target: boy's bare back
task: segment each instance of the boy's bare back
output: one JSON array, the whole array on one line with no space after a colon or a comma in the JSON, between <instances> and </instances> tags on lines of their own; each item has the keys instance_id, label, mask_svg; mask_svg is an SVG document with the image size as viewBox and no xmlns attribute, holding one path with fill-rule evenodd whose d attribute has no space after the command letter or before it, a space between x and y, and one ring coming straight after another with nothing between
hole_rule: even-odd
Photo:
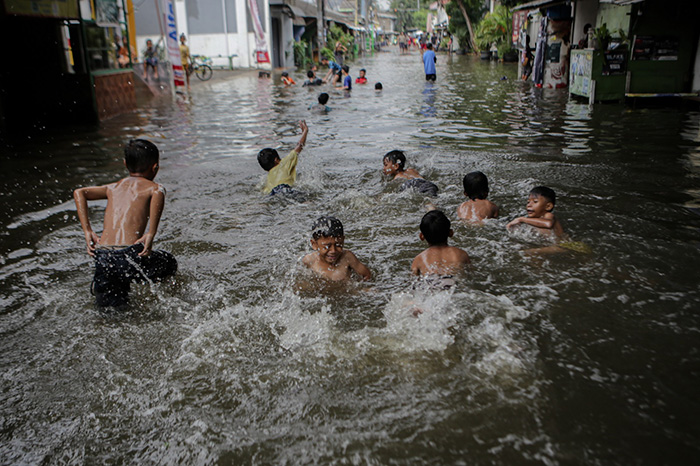
<instances>
[{"instance_id":1,"label":"boy's bare back","mask_svg":"<svg viewBox=\"0 0 700 466\"><path fill-rule=\"evenodd\" d=\"M420 253L413 261L411 267L412 273L416 275L450 275L455 274L463 270L470 262L468 254L463 250L456 247L445 245L439 245L437 246L432 246Z\"/></svg>"},{"instance_id":2,"label":"boy's bare back","mask_svg":"<svg viewBox=\"0 0 700 466\"><path fill-rule=\"evenodd\" d=\"M499 213L499 209L497 205L486 199L477 199L471 200L471 199L464 202L458 207L457 214L459 218L466 221L480 223L485 219L492 218L497 218Z\"/></svg>"},{"instance_id":3,"label":"boy's bare back","mask_svg":"<svg viewBox=\"0 0 700 466\"><path fill-rule=\"evenodd\" d=\"M129 177L121 180L116 183L105 186L108 203L105 212L103 232L100 241L100 245L132 245L144 235L148 221L154 211L162 212L162 207L164 203L165 189L159 184L141 177Z\"/></svg>"}]
</instances>

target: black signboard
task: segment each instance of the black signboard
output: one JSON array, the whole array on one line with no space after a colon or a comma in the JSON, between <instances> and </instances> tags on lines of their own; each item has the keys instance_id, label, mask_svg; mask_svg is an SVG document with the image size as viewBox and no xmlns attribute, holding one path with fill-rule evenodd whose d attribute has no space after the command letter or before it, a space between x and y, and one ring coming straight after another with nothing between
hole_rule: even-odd
<instances>
[{"instance_id":1,"label":"black signboard","mask_svg":"<svg viewBox=\"0 0 700 466\"><path fill-rule=\"evenodd\" d=\"M605 51L603 58L603 66L602 75L621 75L626 73L626 51L612 51Z\"/></svg>"},{"instance_id":2,"label":"black signboard","mask_svg":"<svg viewBox=\"0 0 700 466\"><path fill-rule=\"evenodd\" d=\"M547 56L546 61L549 63L559 63L560 59L561 48L562 42L556 42L548 45L547 50Z\"/></svg>"}]
</instances>

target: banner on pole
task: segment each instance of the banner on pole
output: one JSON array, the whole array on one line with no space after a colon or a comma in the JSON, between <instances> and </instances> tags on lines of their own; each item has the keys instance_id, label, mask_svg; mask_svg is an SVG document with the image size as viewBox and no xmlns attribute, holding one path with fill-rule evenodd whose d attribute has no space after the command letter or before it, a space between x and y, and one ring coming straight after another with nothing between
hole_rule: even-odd
<instances>
[{"instance_id":1,"label":"banner on pole","mask_svg":"<svg viewBox=\"0 0 700 466\"><path fill-rule=\"evenodd\" d=\"M270 63L270 58L265 39L263 27L260 19L260 15L258 7L257 0L248 0L249 10L250 8L251 17L254 29L256 44L255 55L257 63Z\"/></svg>"},{"instance_id":2,"label":"banner on pole","mask_svg":"<svg viewBox=\"0 0 700 466\"><path fill-rule=\"evenodd\" d=\"M179 46L176 21L174 5L173 0L163 0L163 8L166 26L166 43L169 59L172 65L174 85L176 90L180 87L185 87L185 81L184 70L181 61L181 56Z\"/></svg>"}]
</instances>

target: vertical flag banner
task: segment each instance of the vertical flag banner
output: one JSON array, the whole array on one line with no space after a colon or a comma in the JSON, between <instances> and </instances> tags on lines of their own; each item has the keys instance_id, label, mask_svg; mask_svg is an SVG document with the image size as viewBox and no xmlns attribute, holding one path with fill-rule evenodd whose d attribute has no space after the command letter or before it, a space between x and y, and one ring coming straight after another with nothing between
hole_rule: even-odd
<instances>
[{"instance_id":1,"label":"vertical flag banner","mask_svg":"<svg viewBox=\"0 0 700 466\"><path fill-rule=\"evenodd\" d=\"M255 32L256 46L255 52L256 56L256 61L259 63L270 63L270 58L268 53L259 11L258 7L257 0L248 0L248 3Z\"/></svg>"},{"instance_id":2,"label":"vertical flag banner","mask_svg":"<svg viewBox=\"0 0 700 466\"><path fill-rule=\"evenodd\" d=\"M181 61L176 22L174 4L173 0L163 0L163 10L165 18L166 28L166 42L169 60L172 64L173 76L175 89L185 86L185 81L184 70Z\"/></svg>"}]
</instances>

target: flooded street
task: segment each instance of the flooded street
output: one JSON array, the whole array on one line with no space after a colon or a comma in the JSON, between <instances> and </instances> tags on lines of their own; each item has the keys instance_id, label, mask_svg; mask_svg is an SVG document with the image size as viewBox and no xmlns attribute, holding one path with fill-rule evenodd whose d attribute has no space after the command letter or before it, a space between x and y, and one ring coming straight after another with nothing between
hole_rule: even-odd
<instances>
[{"instance_id":1,"label":"flooded street","mask_svg":"<svg viewBox=\"0 0 700 466\"><path fill-rule=\"evenodd\" d=\"M356 61L350 75L366 67L369 86L355 86L351 96L324 88L285 88L248 71L193 84L191 101L157 104L105 122L98 128L46 132L1 147L0 187L0 464L423 464L695 464L700 453L700 287L700 112L668 108L642 109L615 104L590 106L569 100L566 92L536 89L517 80L517 65L481 62L475 58L438 55L437 84L425 83L419 53L401 56L394 50ZM109 183L127 175L122 162L124 141L145 135L161 149L161 168L156 180L167 188L166 205L154 246L175 254L180 268L174 281L133 287L130 310L117 314L98 311L89 290L95 268L86 250L71 194L75 187ZM433 203L451 218L455 234L449 243L467 250L474 266L468 278L449 291L430 293L412 290L411 260L427 246L418 238L418 226L430 200L381 178L382 156L391 149L405 150L409 164L441 188ZM309 249L310 225L321 215L336 215L345 225L346 247L373 271L371 282L336 286L314 282L300 292L298 285L308 281L299 260ZM546 184L558 193L555 213L572 239L590 246L592 253L527 256L523 251L545 244L526 231L506 232L507 221L522 215L530 188ZM309 198L303 203L261 195L265 174L256 161L257 151L270 145L285 156L299 140L299 119L309 123L308 143L299 158L297 185ZM459 223L455 210L464 199L461 177L476 169L490 177L490 199L501 207L501 218L479 227ZM331 93L328 115L312 114L307 110L322 90ZM104 203L93 202L90 220L101 227ZM416 305L425 310L417 319L411 314ZM379 80L385 89L376 94L373 84ZM291 73L300 84L305 73Z\"/></svg>"}]
</instances>

